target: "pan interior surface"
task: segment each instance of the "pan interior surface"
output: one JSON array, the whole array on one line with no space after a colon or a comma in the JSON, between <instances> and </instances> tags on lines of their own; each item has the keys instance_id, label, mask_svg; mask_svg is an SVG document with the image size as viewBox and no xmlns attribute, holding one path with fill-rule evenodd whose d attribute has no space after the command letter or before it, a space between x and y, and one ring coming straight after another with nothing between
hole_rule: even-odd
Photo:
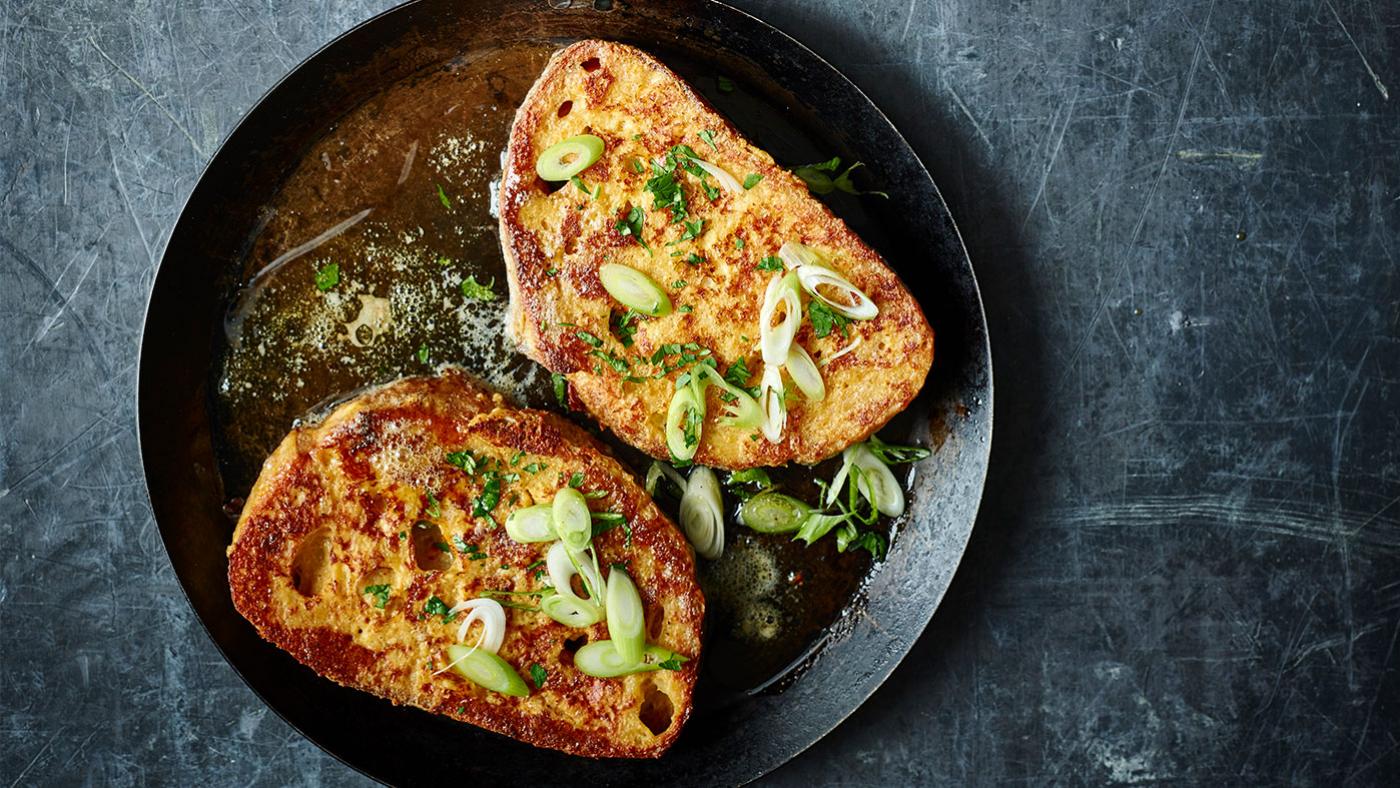
<instances>
[{"instance_id":1,"label":"pan interior surface","mask_svg":"<svg viewBox=\"0 0 1400 788\"><path fill-rule=\"evenodd\" d=\"M455 13L452 3L420 2L391 11L330 44L275 88L234 133L201 180L173 234L152 295L141 365L141 437L154 508L175 567L196 610L231 663L280 714L332 753L372 776L395 783L463 772L505 780L547 779L561 767L611 782L634 783L688 773L706 781L741 782L771 770L816 740L875 689L917 637L951 578L975 516L990 434L990 368L975 281L951 220L922 166L869 102L821 61L773 29L724 6L699 1L549 10L524 2L482 2L489 31ZM812 547L741 530L700 579L713 608L696 715L674 749L658 763L579 761L334 686L259 639L229 602L223 554L242 500L268 453L294 423L367 386L454 363L474 372L524 406L558 409L548 373L516 352L502 330L507 296L493 207L502 151L514 111L553 50L573 39L593 36L628 41L662 58L781 163L792 165L840 157L866 161L873 187L892 193L888 203L838 196L828 204L892 263L922 303L938 334L937 359L926 392L881 435L936 449L912 474L909 514L892 525L891 554L873 569L865 553L838 554L829 540ZM786 471L776 480L800 497L814 498L812 479L832 476L831 464ZM645 458L613 440L614 451L635 469L645 470ZM378 730L376 747L362 747L362 731Z\"/></svg>"}]
</instances>

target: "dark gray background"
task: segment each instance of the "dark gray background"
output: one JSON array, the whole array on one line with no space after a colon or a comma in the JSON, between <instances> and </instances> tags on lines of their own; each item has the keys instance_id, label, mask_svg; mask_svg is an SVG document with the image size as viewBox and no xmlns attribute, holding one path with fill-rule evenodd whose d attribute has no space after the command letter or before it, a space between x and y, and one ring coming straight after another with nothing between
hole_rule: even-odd
<instances>
[{"instance_id":1,"label":"dark gray background","mask_svg":"<svg viewBox=\"0 0 1400 788\"><path fill-rule=\"evenodd\" d=\"M1390 1L1225 2L758 0L737 3L808 43L863 86L911 140L939 181L967 240L987 301L997 370L997 427L987 497L964 564L927 634L886 686L832 735L769 779L773 785L1058 782L1382 783L1400 774L1400 414L1400 62L1400 6ZM345 784L361 780L271 715L221 660L180 594L145 501L134 430L135 355L146 291L168 233L203 164L255 98L308 53L389 2L0 1L0 784Z\"/></svg>"}]
</instances>

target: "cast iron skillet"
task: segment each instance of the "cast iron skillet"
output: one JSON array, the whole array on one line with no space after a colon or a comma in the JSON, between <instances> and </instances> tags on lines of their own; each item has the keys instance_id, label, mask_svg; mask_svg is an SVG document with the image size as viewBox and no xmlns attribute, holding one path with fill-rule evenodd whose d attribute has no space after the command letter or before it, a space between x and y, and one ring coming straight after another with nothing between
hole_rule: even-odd
<instances>
[{"instance_id":1,"label":"cast iron skillet","mask_svg":"<svg viewBox=\"0 0 1400 788\"><path fill-rule=\"evenodd\" d=\"M641 3L553 0L421 0L390 10L343 35L303 63L265 96L231 134L199 180L171 236L152 289L141 346L138 407L141 449L152 505L167 551L190 602L230 664L277 713L324 749L367 775L395 784L472 776L489 784L746 783L779 766L832 730L878 687L913 645L945 592L964 549L979 504L990 446L992 403L990 351L977 283L954 222L925 168L889 121L854 85L803 45L743 12L709 0L669 0ZM665 60L684 59L745 81L762 104L801 129L814 148L866 162L871 182L885 185L891 199L837 197L829 203L893 264L921 302L937 333L935 365L925 390L903 418L913 441L936 446L935 456L917 466L909 514L887 557L826 638L779 682L720 708L700 705L674 748L658 762L590 761L535 748L449 720L388 703L323 680L259 637L230 604L225 553L232 530L216 452L217 430L210 397L211 367L220 351L231 273L238 270L258 226L259 210L301 155L338 118L395 81L463 54L524 40L565 42L588 36L637 44ZM738 126L777 156L788 141L767 138L762 120L731 113Z\"/></svg>"}]
</instances>

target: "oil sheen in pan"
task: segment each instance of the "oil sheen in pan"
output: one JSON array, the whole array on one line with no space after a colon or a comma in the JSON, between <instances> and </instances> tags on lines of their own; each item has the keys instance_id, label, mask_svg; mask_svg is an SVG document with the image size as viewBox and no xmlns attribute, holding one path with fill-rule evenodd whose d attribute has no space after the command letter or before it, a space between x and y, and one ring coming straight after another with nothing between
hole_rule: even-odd
<instances>
[{"instance_id":1,"label":"oil sheen in pan","mask_svg":"<svg viewBox=\"0 0 1400 788\"><path fill-rule=\"evenodd\" d=\"M266 456L298 420L316 414L321 404L375 384L457 363L524 405L558 410L549 373L516 352L503 333L508 295L492 206L501 155L514 112L555 47L541 44L483 53L419 74L379 94L329 126L272 198L243 267L240 290L228 312L225 346L215 387L222 473L229 495L245 496ZM738 527L730 517L725 555L700 569L710 613L701 704L769 685L838 622L871 565L865 553L837 554L831 538L809 548L780 536L759 535ZM791 493L815 501L814 475L831 478L832 462L816 467L774 471L774 480ZM648 459L604 435L623 460L644 473ZM674 502L662 496L662 505L675 515ZM775 109L771 124L782 125Z\"/></svg>"}]
</instances>

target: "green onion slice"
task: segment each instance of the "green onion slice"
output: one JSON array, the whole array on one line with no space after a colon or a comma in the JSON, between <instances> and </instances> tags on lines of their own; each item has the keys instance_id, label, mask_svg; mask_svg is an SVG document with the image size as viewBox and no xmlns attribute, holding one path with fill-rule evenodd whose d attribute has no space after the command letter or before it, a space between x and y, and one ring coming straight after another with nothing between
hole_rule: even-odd
<instances>
[{"instance_id":1,"label":"green onion slice","mask_svg":"<svg viewBox=\"0 0 1400 788\"><path fill-rule=\"evenodd\" d=\"M584 628L597 623L603 619L604 613L600 606L573 596L555 592L547 592L540 598L540 608L549 618L563 625L575 628Z\"/></svg>"},{"instance_id":2,"label":"green onion slice","mask_svg":"<svg viewBox=\"0 0 1400 788\"><path fill-rule=\"evenodd\" d=\"M546 566L552 585L558 595L581 602L585 601L595 606L601 605L605 598L605 586L601 574L596 565L596 558L590 550L587 563L582 560L583 554L570 550L563 541L554 544L546 556ZM580 576L587 596L586 600L577 596L572 589L571 581L574 575Z\"/></svg>"},{"instance_id":3,"label":"green onion slice","mask_svg":"<svg viewBox=\"0 0 1400 788\"><path fill-rule=\"evenodd\" d=\"M473 647L483 649L492 653L498 652L503 641L506 627L506 617L503 607L497 600L486 597L482 597L458 603L449 609L447 617L452 617L463 611L470 611L460 624L457 633L457 638L460 642L465 640L472 624L479 621L482 625L482 630L477 642Z\"/></svg>"},{"instance_id":4,"label":"green onion slice","mask_svg":"<svg viewBox=\"0 0 1400 788\"><path fill-rule=\"evenodd\" d=\"M764 420L760 427L762 433L769 442L776 443L782 440L782 435L786 425L786 408L783 397L784 393L781 379L780 366L766 364L761 380L761 391L759 402L764 412Z\"/></svg>"},{"instance_id":5,"label":"green onion slice","mask_svg":"<svg viewBox=\"0 0 1400 788\"><path fill-rule=\"evenodd\" d=\"M510 538L519 543L532 543L552 541L555 537L553 522L553 506L549 504L540 504L513 510L505 520L505 529Z\"/></svg>"},{"instance_id":6,"label":"green onion slice","mask_svg":"<svg viewBox=\"0 0 1400 788\"><path fill-rule=\"evenodd\" d=\"M839 273L820 265L802 265L793 272L799 279L802 288L843 316L856 320L869 320L878 316L878 308L871 299ZM835 297L823 291L822 287L835 291Z\"/></svg>"},{"instance_id":7,"label":"green onion slice","mask_svg":"<svg viewBox=\"0 0 1400 788\"><path fill-rule=\"evenodd\" d=\"M601 678L610 678L642 672L651 672L661 669L661 663L670 662L677 664L688 661L686 657L656 645L646 645L641 661L629 661L620 654L612 641L604 640L590 643L579 649L574 656L574 664L582 672L588 675Z\"/></svg>"},{"instance_id":8,"label":"green onion slice","mask_svg":"<svg viewBox=\"0 0 1400 788\"><path fill-rule=\"evenodd\" d=\"M668 409L665 430L666 443L672 457L679 461L689 462L695 455L700 441L705 413L705 404L702 394L697 393L697 386L686 385L678 389L673 396Z\"/></svg>"},{"instance_id":9,"label":"green onion slice","mask_svg":"<svg viewBox=\"0 0 1400 788\"><path fill-rule=\"evenodd\" d=\"M672 482L682 495L687 485L686 478L667 464L657 461L653 461L650 466L645 481L645 488L648 495L654 496L659 481L664 478Z\"/></svg>"},{"instance_id":10,"label":"green onion slice","mask_svg":"<svg viewBox=\"0 0 1400 788\"><path fill-rule=\"evenodd\" d=\"M673 306L666 292L644 273L625 265L614 263L608 263L601 266L598 270L599 279L609 294L620 303L642 314L654 317L666 316L672 312Z\"/></svg>"},{"instance_id":11,"label":"green onion slice","mask_svg":"<svg viewBox=\"0 0 1400 788\"><path fill-rule=\"evenodd\" d=\"M846 482L852 466L859 467L861 480L857 486L860 493L881 513L891 517L901 516L905 509L905 497L901 487L888 467L864 443L847 448L843 453L843 464L834 478L825 498L825 505L829 506L835 501Z\"/></svg>"},{"instance_id":12,"label":"green onion slice","mask_svg":"<svg viewBox=\"0 0 1400 788\"><path fill-rule=\"evenodd\" d=\"M547 181L567 181L598 161L604 150L604 140L594 135L586 134L568 138L547 148L538 158L536 164L536 171L540 178Z\"/></svg>"},{"instance_id":13,"label":"green onion slice","mask_svg":"<svg viewBox=\"0 0 1400 788\"><path fill-rule=\"evenodd\" d=\"M783 243L778 252L780 258L789 270L794 270L804 265L823 265L825 261L825 256L813 248L794 241L788 241Z\"/></svg>"},{"instance_id":14,"label":"green onion slice","mask_svg":"<svg viewBox=\"0 0 1400 788\"><path fill-rule=\"evenodd\" d=\"M732 193L739 193L745 190L737 179L727 171L716 165L702 159L691 158L694 163L717 180L723 188Z\"/></svg>"},{"instance_id":15,"label":"green onion slice","mask_svg":"<svg viewBox=\"0 0 1400 788\"><path fill-rule=\"evenodd\" d=\"M554 531L565 545L573 551L583 551L589 544L592 537L591 516L586 499L580 491L571 487L565 487L555 493L551 509Z\"/></svg>"},{"instance_id":16,"label":"green onion slice","mask_svg":"<svg viewBox=\"0 0 1400 788\"><path fill-rule=\"evenodd\" d=\"M629 663L641 662L645 643L645 614L640 594L628 574L620 569L612 569L607 582L606 608L608 632L612 642L619 655Z\"/></svg>"},{"instance_id":17,"label":"green onion slice","mask_svg":"<svg viewBox=\"0 0 1400 788\"><path fill-rule=\"evenodd\" d=\"M801 320L800 279L797 272L791 272L786 275L775 274L766 289L760 313L760 344L764 363L771 365L784 364ZM773 324L780 305L784 309L777 325Z\"/></svg>"},{"instance_id":18,"label":"green onion slice","mask_svg":"<svg viewBox=\"0 0 1400 788\"><path fill-rule=\"evenodd\" d=\"M746 391L726 381L715 368L705 365L696 367L698 377L703 380L704 384L718 386L729 396L722 400L725 415L717 420L720 425L749 429L757 428L762 424L764 416L763 411L758 402Z\"/></svg>"},{"instance_id":19,"label":"green onion slice","mask_svg":"<svg viewBox=\"0 0 1400 788\"><path fill-rule=\"evenodd\" d=\"M785 368L794 383L808 400L814 402L821 402L825 397L826 391L823 379L816 364L810 355L801 345L794 342L791 347L785 364Z\"/></svg>"},{"instance_id":20,"label":"green onion slice","mask_svg":"<svg viewBox=\"0 0 1400 788\"><path fill-rule=\"evenodd\" d=\"M525 683L513 667L495 653L462 644L456 644L446 647L453 671L476 684L494 692L517 697L528 697L529 691Z\"/></svg>"},{"instance_id":21,"label":"green onion slice","mask_svg":"<svg viewBox=\"0 0 1400 788\"><path fill-rule=\"evenodd\" d=\"M798 530L812 512L811 507L796 498L780 493L770 491L757 494L743 504L739 512L740 522L751 529L761 533L784 533Z\"/></svg>"},{"instance_id":22,"label":"green onion slice","mask_svg":"<svg viewBox=\"0 0 1400 788\"><path fill-rule=\"evenodd\" d=\"M793 539L803 541L809 546L826 534L835 526L844 523L850 518L850 514L827 514L814 512L802 522Z\"/></svg>"},{"instance_id":23,"label":"green onion slice","mask_svg":"<svg viewBox=\"0 0 1400 788\"><path fill-rule=\"evenodd\" d=\"M687 538L700 556L710 560L718 559L723 552L724 538L722 497L719 480L710 468L699 466L693 469L688 479L686 489L680 501L679 516L681 526Z\"/></svg>"}]
</instances>

